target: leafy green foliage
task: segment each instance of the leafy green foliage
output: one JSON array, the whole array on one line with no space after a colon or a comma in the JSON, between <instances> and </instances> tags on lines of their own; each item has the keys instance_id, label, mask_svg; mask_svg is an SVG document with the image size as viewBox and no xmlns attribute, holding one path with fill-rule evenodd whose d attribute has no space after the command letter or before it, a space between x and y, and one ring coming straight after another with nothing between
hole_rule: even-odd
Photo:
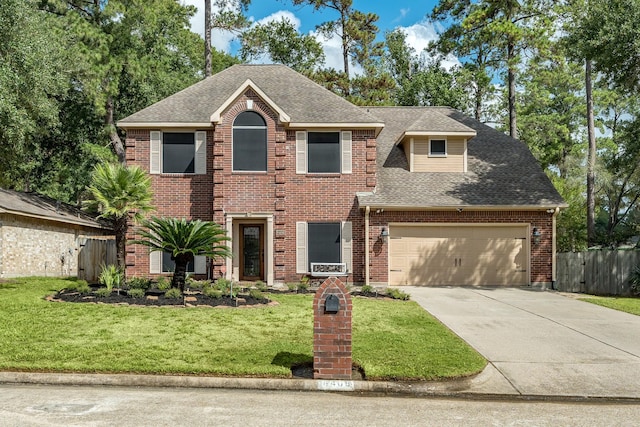
<instances>
[{"instance_id":1,"label":"leafy green foliage","mask_svg":"<svg viewBox=\"0 0 640 427\"><path fill-rule=\"evenodd\" d=\"M162 276L161 276L157 278L156 286L158 290L167 290L171 288L171 281L169 281L166 277Z\"/></svg>"},{"instance_id":2,"label":"leafy green foliage","mask_svg":"<svg viewBox=\"0 0 640 427\"><path fill-rule=\"evenodd\" d=\"M131 277L126 280L126 283L129 289L138 289L143 290L143 291L148 289L151 288L152 283L151 279L143 277Z\"/></svg>"},{"instance_id":3,"label":"leafy green foliage","mask_svg":"<svg viewBox=\"0 0 640 427\"><path fill-rule=\"evenodd\" d=\"M263 24L257 24L242 33L240 39L241 43L240 56L243 60L254 60L266 55L274 62L286 65L297 71L304 73L320 67L324 62L324 53L320 44L313 36L300 34L288 19L282 18L281 20Z\"/></svg>"},{"instance_id":4,"label":"leafy green foliage","mask_svg":"<svg viewBox=\"0 0 640 427\"><path fill-rule=\"evenodd\" d=\"M130 216L135 220L141 219L143 213L153 210L152 201L151 181L147 174L138 166L125 166L118 164L97 164L94 169L91 184L88 188L92 198L84 202L84 208L99 213L100 217L112 221L116 236L117 262L118 266L123 269L125 264L125 245L128 222Z\"/></svg>"},{"instance_id":5,"label":"leafy green foliage","mask_svg":"<svg viewBox=\"0 0 640 427\"><path fill-rule=\"evenodd\" d=\"M184 293L187 263L195 256L206 256L212 258L225 258L231 256L231 251L225 242L230 240L225 231L218 224L199 220L189 221L185 219L151 217L151 219L142 221L142 228L136 233L141 239L134 240L130 243L144 245L152 251L170 252L176 265L172 280L172 287L177 287Z\"/></svg>"},{"instance_id":6,"label":"leafy green foliage","mask_svg":"<svg viewBox=\"0 0 640 427\"><path fill-rule=\"evenodd\" d=\"M183 295L179 288L172 288L168 290L167 290L164 295L166 298L173 299L181 299Z\"/></svg>"},{"instance_id":7,"label":"leafy green foliage","mask_svg":"<svg viewBox=\"0 0 640 427\"><path fill-rule=\"evenodd\" d=\"M213 298L221 298L223 295L223 291L220 290L214 287L209 286L204 288L203 293L206 296Z\"/></svg>"},{"instance_id":8,"label":"leafy green foliage","mask_svg":"<svg viewBox=\"0 0 640 427\"><path fill-rule=\"evenodd\" d=\"M108 288L104 287L105 288L100 288L95 291L94 294L99 297L104 298L111 296L112 292L112 290Z\"/></svg>"},{"instance_id":9,"label":"leafy green foliage","mask_svg":"<svg viewBox=\"0 0 640 427\"><path fill-rule=\"evenodd\" d=\"M145 294L145 289L139 288L133 288L128 291L128 295L132 298L138 299L143 298L144 298Z\"/></svg>"},{"instance_id":10,"label":"leafy green foliage","mask_svg":"<svg viewBox=\"0 0 640 427\"><path fill-rule=\"evenodd\" d=\"M124 278L122 270L118 266L111 264L106 266L104 263L100 266L101 272L99 278L99 283L105 286L110 291L114 288L120 289Z\"/></svg>"},{"instance_id":11,"label":"leafy green foliage","mask_svg":"<svg viewBox=\"0 0 640 427\"><path fill-rule=\"evenodd\" d=\"M387 296L391 298L405 301L410 299L410 295L402 291L397 288L387 288L386 293Z\"/></svg>"}]
</instances>

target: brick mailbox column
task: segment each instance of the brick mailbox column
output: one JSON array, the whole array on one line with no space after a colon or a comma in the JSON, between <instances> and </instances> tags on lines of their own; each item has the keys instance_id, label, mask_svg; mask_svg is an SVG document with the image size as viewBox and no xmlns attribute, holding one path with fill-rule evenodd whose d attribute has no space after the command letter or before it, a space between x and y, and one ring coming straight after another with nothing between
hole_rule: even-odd
<instances>
[{"instance_id":1,"label":"brick mailbox column","mask_svg":"<svg viewBox=\"0 0 640 427\"><path fill-rule=\"evenodd\" d=\"M314 316L314 379L351 379L352 369L352 303L351 296L342 281L335 277L330 277L324 281L317 291L313 302Z\"/></svg>"}]
</instances>

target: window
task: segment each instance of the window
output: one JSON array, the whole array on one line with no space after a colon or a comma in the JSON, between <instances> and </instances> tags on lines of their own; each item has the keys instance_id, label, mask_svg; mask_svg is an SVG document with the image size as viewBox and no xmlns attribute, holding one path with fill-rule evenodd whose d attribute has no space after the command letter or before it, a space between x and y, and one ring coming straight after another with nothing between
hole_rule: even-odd
<instances>
[{"instance_id":1,"label":"window","mask_svg":"<svg viewBox=\"0 0 640 427\"><path fill-rule=\"evenodd\" d=\"M233 126L233 171L267 171L267 128L265 120L258 113L251 111L245 111L237 116Z\"/></svg>"},{"instance_id":2,"label":"window","mask_svg":"<svg viewBox=\"0 0 640 427\"><path fill-rule=\"evenodd\" d=\"M352 223L348 221L344 222L296 222L296 269L297 273L309 273L311 263L346 263L347 271L351 272L352 254Z\"/></svg>"},{"instance_id":3,"label":"window","mask_svg":"<svg viewBox=\"0 0 640 427\"><path fill-rule=\"evenodd\" d=\"M308 263L337 263L341 262L341 223L308 223Z\"/></svg>"},{"instance_id":4,"label":"window","mask_svg":"<svg viewBox=\"0 0 640 427\"><path fill-rule=\"evenodd\" d=\"M334 174L338 173L347 174L352 173L352 131L330 132L314 132L296 131L296 173L300 174L313 173L329 173Z\"/></svg>"},{"instance_id":5,"label":"window","mask_svg":"<svg viewBox=\"0 0 640 427\"><path fill-rule=\"evenodd\" d=\"M340 173L341 169L340 132L308 132L308 147L307 152L308 160L308 173Z\"/></svg>"},{"instance_id":6,"label":"window","mask_svg":"<svg viewBox=\"0 0 640 427\"><path fill-rule=\"evenodd\" d=\"M206 174L206 132L202 131L194 132L166 132L152 131L150 134L150 173L154 174L167 173L190 174Z\"/></svg>"},{"instance_id":7,"label":"window","mask_svg":"<svg viewBox=\"0 0 640 427\"><path fill-rule=\"evenodd\" d=\"M446 151L446 140L442 139L433 139L429 141L429 155L432 156L446 156L447 152Z\"/></svg>"},{"instance_id":8,"label":"window","mask_svg":"<svg viewBox=\"0 0 640 427\"><path fill-rule=\"evenodd\" d=\"M175 261L171 259L171 252L162 252L162 273L172 272L176 271L175 270ZM189 273L195 273L194 262L194 258L195 257L191 256L191 260L188 262L186 271Z\"/></svg>"}]
</instances>

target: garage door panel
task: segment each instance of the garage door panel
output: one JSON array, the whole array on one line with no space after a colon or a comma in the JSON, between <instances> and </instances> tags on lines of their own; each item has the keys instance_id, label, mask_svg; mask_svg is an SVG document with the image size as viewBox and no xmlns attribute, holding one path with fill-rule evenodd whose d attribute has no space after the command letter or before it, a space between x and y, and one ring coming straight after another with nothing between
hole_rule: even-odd
<instances>
[{"instance_id":1,"label":"garage door panel","mask_svg":"<svg viewBox=\"0 0 640 427\"><path fill-rule=\"evenodd\" d=\"M521 285L528 284L528 254L526 250L526 236L529 229L525 226L471 226L458 225L454 226L390 226L390 233L392 237L389 241L389 263L390 269L389 280L391 284L430 285Z\"/></svg>"}]
</instances>

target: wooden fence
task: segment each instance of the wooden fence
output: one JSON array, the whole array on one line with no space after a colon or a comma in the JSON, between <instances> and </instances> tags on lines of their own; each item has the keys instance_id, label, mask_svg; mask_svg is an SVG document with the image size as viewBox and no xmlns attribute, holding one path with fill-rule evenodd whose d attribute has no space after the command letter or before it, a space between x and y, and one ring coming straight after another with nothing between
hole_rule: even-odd
<instances>
[{"instance_id":1,"label":"wooden fence","mask_svg":"<svg viewBox=\"0 0 640 427\"><path fill-rule=\"evenodd\" d=\"M116 246L114 238L103 238L82 236L78 238L78 278L88 281L90 283L97 283L101 272L100 267L103 262L106 265L115 264L117 260L116 253Z\"/></svg>"},{"instance_id":2,"label":"wooden fence","mask_svg":"<svg viewBox=\"0 0 640 427\"><path fill-rule=\"evenodd\" d=\"M627 296L631 295L629 279L634 268L640 264L640 250L598 250L592 251L569 253L557 253L557 274L556 289L561 291L585 293L596 295L610 295Z\"/></svg>"}]
</instances>

